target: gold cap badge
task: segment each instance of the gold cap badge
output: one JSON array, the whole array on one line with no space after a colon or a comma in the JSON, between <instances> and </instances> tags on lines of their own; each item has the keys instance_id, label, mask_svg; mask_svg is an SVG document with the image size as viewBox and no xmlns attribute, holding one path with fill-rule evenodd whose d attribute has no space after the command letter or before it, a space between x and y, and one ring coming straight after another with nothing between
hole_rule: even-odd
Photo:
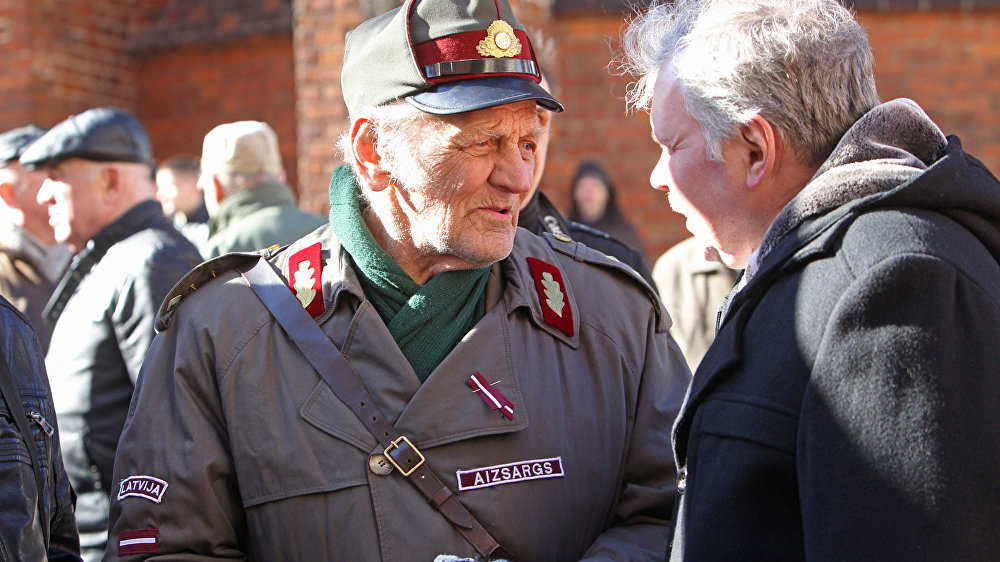
<instances>
[{"instance_id":1,"label":"gold cap badge","mask_svg":"<svg viewBox=\"0 0 1000 562\"><path fill-rule=\"evenodd\" d=\"M496 20L487 28L487 37L479 42L476 49L479 54L484 57L514 57L521 53L522 47L521 43L515 35L514 30L507 22L500 20Z\"/></svg>"}]
</instances>

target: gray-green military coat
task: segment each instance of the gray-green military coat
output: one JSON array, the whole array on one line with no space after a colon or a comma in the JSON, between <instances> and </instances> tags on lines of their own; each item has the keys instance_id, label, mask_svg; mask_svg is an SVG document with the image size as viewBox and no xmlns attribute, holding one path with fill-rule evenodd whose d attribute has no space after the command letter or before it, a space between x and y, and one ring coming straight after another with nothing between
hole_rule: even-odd
<instances>
[{"instance_id":1,"label":"gray-green military coat","mask_svg":"<svg viewBox=\"0 0 1000 562\"><path fill-rule=\"evenodd\" d=\"M488 287L488 313L422 385L371 304L365 298L349 260L326 226L271 258L287 278L288 257L317 240L324 242L322 281L325 312L315 320L359 372L382 412L422 450L433 470L506 549L521 561L662 559L666 547L675 473L668 435L690 376L677 346L668 335L669 319L649 287L627 268L582 245L541 238L519 229L511 255L494 266ZM314 371L236 271L215 271L217 278L190 292L211 273L203 267L178 284L189 292L168 315L169 325L156 339L146 360L116 459L111 528L107 560L117 560L118 549L157 551L125 558L292 560L430 561L440 554L475 556L475 551L397 470L383 476L370 469L369 456L379 450L375 439ZM556 266L563 277L564 318L571 318L571 335L546 321L542 302L527 263L528 256ZM465 382L474 372L481 372L514 406L513 420L491 409Z\"/></svg>"}]
</instances>

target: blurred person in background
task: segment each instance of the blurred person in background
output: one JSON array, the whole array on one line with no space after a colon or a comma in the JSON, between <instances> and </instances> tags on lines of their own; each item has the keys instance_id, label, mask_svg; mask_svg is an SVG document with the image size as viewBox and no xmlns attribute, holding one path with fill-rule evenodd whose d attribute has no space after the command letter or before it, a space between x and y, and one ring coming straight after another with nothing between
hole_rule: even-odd
<instances>
[{"instance_id":1,"label":"blurred person in background","mask_svg":"<svg viewBox=\"0 0 1000 562\"><path fill-rule=\"evenodd\" d=\"M210 216L208 238L199 248L206 260L230 252L249 251L290 243L326 223L325 217L299 210L293 190L285 182L286 176L279 150L277 135L267 123L256 121L242 121L218 125L204 137L199 184L204 192L205 202Z\"/></svg>"},{"instance_id":2,"label":"blurred person in background","mask_svg":"<svg viewBox=\"0 0 1000 562\"><path fill-rule=\"evenodd\" d=\"M173 227L154 198L151 143L142 125L130 114L117 108L95 108L65 119L32 143L19 159L22 166L43 171L45 178L36 198L47 207L56 240L67 243L74 257L46 307L45 316L55 326L45 359L61 433L64 462L77 497L77 517L84 560L100 560L106 541L114 456L140 368L153 337L156 312L171 286L200 261L196 248Z\"/></svg>"},{"instance_id":3,"label":"blurred person in background","mask_svg":"<svg viewBox=\"0 0 1000 562\"><path fill-rule=\"evenodd\" d=\"M43 172L26 170L17 162L25 149L45 132L40 126L28 125L0 134L0 293L26 315L39 338L43 351L47 349L52 327L43 317L43 310L70 259L70 251L65 244L56 243L46 207L37 202L37 193L44 179Z\"/></svg>"},{"instance_id":4,"label":"blurred person in background","mask_svg":"<svg viewBox=\"0 0 1000 562\"><path fill-rule=\"evenodd\" d=\"M636 230L628 220L617 203L616 191L609 175L601 165L594 161L587 161L579 165L571 182L571 194L572 205L567 217L572 221L578 222L600 231L605 232L636 250L644 256L643 245Z\"/></svg>"},{"instance_id":5,"label":"blurred person in background","mask_svg":"<svg viewBox=\"0 0 1000 562\"><path fill-rule=\"evenodd\" d=\"M203 192L199 186L200 167L197 159L183 156L176 156L167 159L157 165L155 175L156 189L156 198L160 203L166 216L172 219L175 227L197 246L204 243L208 236L208 213Z\"/></svg>"},{"instance_id":6,"label":"blurred person in background","mask_svg":"<svg viewBox=\"0 0 1000 562\"><path fill-rule=\"evenodd\" d=\"M726 296L734 286L739 272L722 264L716 250L711 247L707 248L694 237L689 237L664 252L654 263L652 274L662 300L673 321L670 331L684 354L692 373L696 371L698 365L714 339L719 310Z\"/></svg>"}]
</instances>

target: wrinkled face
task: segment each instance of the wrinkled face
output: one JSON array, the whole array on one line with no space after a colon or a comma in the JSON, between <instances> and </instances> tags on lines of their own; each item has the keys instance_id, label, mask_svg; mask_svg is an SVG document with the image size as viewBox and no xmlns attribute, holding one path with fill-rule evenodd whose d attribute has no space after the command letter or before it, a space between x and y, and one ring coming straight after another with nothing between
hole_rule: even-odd
<instances>
[{"instance_id":1,"label":"wrinkled face","mask_svg":"<svg viewBox=\"0 0 1000 562\"><path fill-rule=\"evenodd\" d=\"M750 254L755 248L748 235L748 220L744 209L745 183L736 158L726 157L732 154L731 144L725 144L723 150L723 162L709 160L703 128L689 113L677 85L673 69L669 60L660 71L654 90L650 120L654 141L660 146L661 155L650 177L653 188L668 192L668 200L673 210L685 216L687 229L704 245L718 250L722 262L731 267L744 267Z\"/></svg>"},{"instance_id":2,"label":"wrinkled face","mask_svg":"<svg viewBox=\"0 0 1000 562\"><path fill-rule=\"evenodd\" d=\"M483 267L506 257L511 250L520 207L530 190L538 141L542 133L533 101L523 101L467 113L439 117L444 123L418 142L414 155L423 173L417 178L397 178L396 213L402 230L421 258L434 260L439 257L456 258L458 267Z\"/></svg>"},{"instance_id":3,"label":"wrinkled face","mask_svg":"<svg viewBox=\"0 0 1000 562\"><path fill-rule=\"evenodd\" d=\"M73 252L77 252L84 248L89 240L107 223L102 203L103 199L104 167L100 163L92 162L77 158L72 158L45 168L46 177L38 193L38 202L48 207L49 223L53 229L56 241L68 243Z\"/></svg>"},{"instance_id":4,"label":"wrinkled face","mask_svg":"<svg viewBox=\"0 0 1000 562\"><path fill-rule=\"evenodd\" d=\"M533 174L531 190L525 200L525 205L538 188L543 177L547 156L547 152L551 138L551 129L553 112L537 105L536 112L540 124L543 130L543 134L539 137L535 153L535 165ZM543 78L543 88L545 83Z\"/></svg>"}]
</instances>

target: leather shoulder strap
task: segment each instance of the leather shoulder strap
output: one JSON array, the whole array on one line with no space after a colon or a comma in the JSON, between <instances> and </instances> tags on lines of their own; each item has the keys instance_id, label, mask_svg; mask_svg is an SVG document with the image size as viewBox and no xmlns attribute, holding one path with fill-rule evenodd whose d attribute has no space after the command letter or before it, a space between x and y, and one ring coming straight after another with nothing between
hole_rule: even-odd
<instances>
[{"instance_id":1,"label":"leather shoulder strap","mask_svg":"<svg viewBox=\"0 0 1000 562\"><path fill-rule=\"evenodd\" d=\"M424 456L408 438L401 436L376 407L359 374L298 302L273 266L264 258L237 268L265 306L338 398L347 405L366 426L379 443L391 464L413 483L436 509L463 535L483 557L511 558L430 469Z\"/></svg>"}]
</instances>

